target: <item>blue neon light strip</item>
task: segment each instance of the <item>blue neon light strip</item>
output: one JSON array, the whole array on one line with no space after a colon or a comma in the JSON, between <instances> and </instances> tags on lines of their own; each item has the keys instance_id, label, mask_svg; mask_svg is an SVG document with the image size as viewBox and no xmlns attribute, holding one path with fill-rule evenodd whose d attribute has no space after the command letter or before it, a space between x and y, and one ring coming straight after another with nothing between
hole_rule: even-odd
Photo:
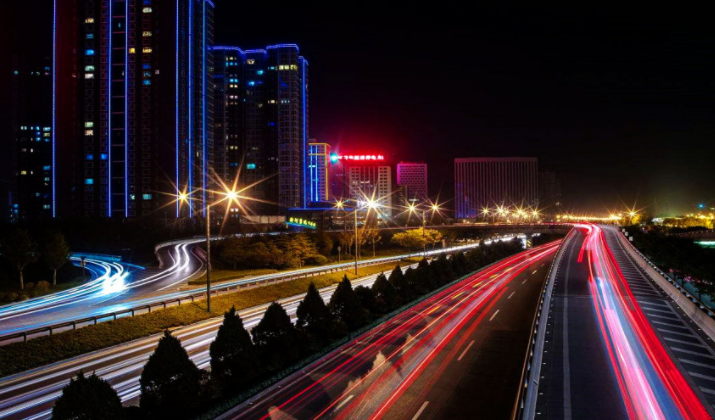
<instances>
[{"instance_id":1,"label":"blue neon light strip","mask_svg":"<svg viewBox=\"0 0 715 420\"><path fill-rule=\"evenodd\" d=\"M204 217L206 217L207 191L207 151L206 118L207 113L206 104L206 51L206 2L203 2L202 17L202 100L202 143L203 148L202 157L202 172L203 208Z\"/></svg>"},{"instance_id":2,"label":"blue neon light strip","mask_svg":"<svg viewBox=\"0 0 715 420\"><path fill-rule=\"evenodd\" d=\"M179 101L179 12L179 0L176 0L176 21L175 25L176 31L175 35L176 37L176 44L175 49L176 53L175 68L175 122L176 126L175 133L176 175L175 182L177 199L175 205L175 212L177 219L180 215L180 203L178 199L180 195L179 163L180 161L180 144L179 146L180 128Z\"/></svg>"},{"instance_id":3,"label":"blue neon light strip","mask_svg":"<svg viewBox=\"0 0 715 420\"><path fill-rule=\"evenodd\" d=\"M211 49L209 50L216 51L227 50L240 52L241 54L245 54L245 53L242 49L238 47L224 46L213 46L208 48Z\"/></svg>"},{"instance_id":4,"label":"blue neon light strip","mask_svg":"<svg viewBox=\"0 0 715 420\"><path fill-rule=\"evenodd\" d=\"M192 57L193 35L193 4L194 0L189 0L189 21L188 58L188 140L188 186L189 194L193 193L193 153L192 140L193 134L192 130L193 100L193 68ZM193 207L189 205L189 217L193 217Z\"/></svg>"},{"instance_id":5,"label":"blue neon light strip","mask_svg":"<svg viewBox=\"0 0 715 420\"><path fill-rule=\"evenodd\" d=\"M53 11L53 38L52 61L53 70L52 81L52 169L52 217L56 218L56 86L57 82L56 80L57 72L56 59L57 37L57 0L54 0Z\"/></svg>"},{"instance_id":6,"label":"blue neon light strip","mask_svg":"<svg viewBox=\"0 0 715 420\"><path fill-rule=\"evenodd\" d=\"M112 151L112 143L111 135L112 131L111 124L112 111L111 113L112 93L112 44L112 21L113 17L112 12L112 6L113 0L108 0L109 16L108 23L109 27L108 42L108 102L108 156L108 217L112 217L112 159L111 155Z\"/></svg>"},{"instance_id":7,"label":"blue neon light strip","mask_svg":"<svg viewBox=\"0 0 715 420\"><path fill-rule=\"evenodd\" d=\"M129 204L128 181L129 177L128 170L128 162L129 158L128 149L129 138L128 131L128 93L129 71L128 51L129 49L129 0L125 0L125 49L125 67L124 71L125 75L125 102L124 115L125 117L124 122L125 146L124 150L125 168L124 176L125 186L124 194L125 208L125 217L129 217Z\"/></svg>"},{"instance_id":8,"label":"blue neon light strip","mask_svg":"<svg viewBox=\"0 0 715 420\"><path fill-rule=\"evenodd\" d=\"M303 207L307 207L307 197L306 186L307 182L306 175L307 137L307 117L306 106L307 102L306 100L307 92L306 67L306 62L301 56L302 64L302 103L303 125L303 160L303 198L302 196Z\"/></svg>"},{"instance_id":9,"label":"blue neon light strip","mask_svg":"<svg viewBox=\"0 0 715 420\"><path fill-rule=\"evenodd\" d=\"M298 47L296 44L277 44L275 45L267 46L266 49L288 48L295 48L297 51Z\"/></svg>"}]
</instances>

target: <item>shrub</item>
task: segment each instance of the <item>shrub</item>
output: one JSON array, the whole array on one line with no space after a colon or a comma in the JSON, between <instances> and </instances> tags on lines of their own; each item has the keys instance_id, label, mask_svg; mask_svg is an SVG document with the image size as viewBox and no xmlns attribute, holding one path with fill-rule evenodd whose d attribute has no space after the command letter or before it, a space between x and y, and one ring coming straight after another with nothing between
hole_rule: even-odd
<instances>
[{"instance_id":1,"label":"shrub","mask_svg":"<svg viewBox=\"0 0 715 420\"><path fill-rule=\"evenodd\" d=\"M322 265L327 264L328 260L325 256L321 255L316 255L309 257L305 260L305 264L310 265Z\"/></svg>"},{"instance_id":2,"label":"shrub","mask_svg":"<svg viewBox=\"0 0 715 420\"><path fill-rule=\"evenodd\" d=\"M46 281L39 281L35 286L34 291L36 296L41 295L47 294L49 291L50 287L50 283Z\"/></svg>"},{"instance_id":3,"label":"shrub","mask_svg":"<svg viewBox=\"0 0 715 420\"><path fill-rule=\"evenodd\" d=\"M7 293L4 297L4 302L15 302L18 298L18 294L13 292L9 292L11 293Z\"/></svg>"},{"instance_id":4,"label":"shrub","mask_svg":"<svg viewBox=\"0 0 715 420\"><path fill-rule=\"evenodd\" d=\"M260 372L260 365L258 355L250 336L234 306L224 314L224 322L219 328L216 338L210 345L211 367L212 376L220 382L225 390L235 386L242 387L250 383L257 378Z\"/></svg>"},{"instance_id":5,"label":"shrub","mask_svg":"<svg viewBox=\"0 0 715 420\"><path fill-rule=\"evenodd\" d=\"M258 349L266 368L275 371L296 361L301 355L301 348L297 331L283 307L278 302L273 302L267 309L258 325L252 329L253 340Z\"/></svg>"}]
</instances>

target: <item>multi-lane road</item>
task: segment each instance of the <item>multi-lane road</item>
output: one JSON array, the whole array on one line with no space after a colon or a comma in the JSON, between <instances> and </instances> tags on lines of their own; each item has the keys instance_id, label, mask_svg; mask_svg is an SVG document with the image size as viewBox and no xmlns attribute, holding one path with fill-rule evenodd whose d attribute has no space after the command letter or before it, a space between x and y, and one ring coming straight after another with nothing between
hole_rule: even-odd
<instances>
[{"instance_id":1,"label":"multi-lane road","mask_svg":"<svg viewBox=\"0 0 715 420\"><path fill-rule=\"evenodd\" d=\"M302 371L296 373L223 415L221 419L297 419L320 418L358 419L386 418L390 419L471 418L495 419L508 418L514 406L534 312L549 264L558 244L549 244L506 259L430 297L412 308L338 349Z\"/></svg>"},{"instance_id":2,"label":"multi-lane road","mask_svg":"<svg viewBox=\"0 0 715 420\"><path fill-rule=\"evenodd\" d=\"M566 419L708 419L713 415L713 399L715 387L715 351L711 341L691 321L681 314L674 302L643 273L626 254L622 238L615 228L585 224L577 226L564 242L564 247L554 279L548 323L542 343L541 363L536 363L534 395L535 407L527 409L527 418Z\"/></svg>"},{"instance_id":3,"label":"multi-lane road","mask_svg":"<svg viewBox=\"0 0 715 420\"><path fill-rule=\"evenodd\" d=\"M109 381L118 392L123 401L130 404L137 401L139 393L139 385L138 381L142 368L153 351L161 334L113 347L20 374L0 379L0 418L28 418L35 419L48 418L54 401L60 394L62 388L77 371L95 372ZM182 342L194 362L200 367L205 368L209 366L208 349L223 318L219 317L179 329L174 333ZM526 263L537 256L535 251L531 251L528 257L520 257L501 264L498 272L493 267L488 274L483 274L484 285L469 291L466 296L473 296L475 291L489 290L492 296L497 288L501 290L506 274L510 278L519 274ZM246 327L250 329L259 322L267 305L261 305L241 312ZM510 303L517 303L529 299L526 292L532 286L532 282L526 283L522 292L500 296ZM303 295L297 295L280 301L292 318ZM523 316L502 311L501 318L495 317L493 325L498 325L514 316L518 318ZM372 275L352 282L353 284L369 286L373 283L376 276ZM335 287L321 289L321 294L327 302ZM534 285L543 279L543 272L533 274ZM539 254L553 253L554 245L547 250L541 250ZM534 270L543 270L543 267L535 267ZM523 328L520 333L528 335ZM480 342L485 339L476 337ZM523 352L518 356L523 358Z\"/></svg>"}]
</instances>

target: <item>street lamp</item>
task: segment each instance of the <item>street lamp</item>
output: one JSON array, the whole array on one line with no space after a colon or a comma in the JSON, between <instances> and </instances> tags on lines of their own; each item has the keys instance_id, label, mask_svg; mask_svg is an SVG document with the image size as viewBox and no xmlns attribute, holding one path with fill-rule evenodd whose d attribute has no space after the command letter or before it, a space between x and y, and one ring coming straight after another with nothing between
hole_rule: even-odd
<instances>
[{"instance_id":1,"label":"street lamp","mask_svg":"<svg viewBox=\"0 0 715 420\"><path fill-rule=\"evenodd\" d=\"M216 202L210 204L206 202L204 207L206 222L206 251L207 269L206 274L207 286L206 290L207 308L207 312L211 313L211 249L210 242L211 238L210 234L211 222L210 216L211 208L214 205L227 200L229 207L233 201L238 202L239 195L236 191L227 189L223 194L224 198ZM189 196L185 193L180 193L178 199L180 201L186 203L189 201Z\"/></svg>"}]
</instances>

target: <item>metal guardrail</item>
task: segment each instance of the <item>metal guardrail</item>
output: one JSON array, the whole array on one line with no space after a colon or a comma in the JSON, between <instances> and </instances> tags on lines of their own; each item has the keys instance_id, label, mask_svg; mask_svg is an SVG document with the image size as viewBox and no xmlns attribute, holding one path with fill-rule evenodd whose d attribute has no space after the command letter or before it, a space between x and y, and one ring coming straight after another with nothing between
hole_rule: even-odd
<instances>
[{"instance_id":1,"label":"metal guardrail","mask_svg":"<svg viewBox=\"0 0 715 420\"><path fill-rule=\"evenodd\" d=\"M531 369L533 364L534 350L537 338L539 324L545 309L548 314L548 308L543 308L551 275L554 269L560 260L559 254L567 240L568 235L562 241L552 261L541 291L539 304L535 311L535 314L532 322L527 350L524 361L521 374L520 383L511 416L512 420L520 419L523 417L528 387L531 374Z\"/></svg>"},{"instance_id":2,"label":"metal guardrail","mask_svg":"<svg viewBox=\"0 0 715 420\"><path fill-rule=\"evenodd\" d=\"M189 301L192 302L206 298L206 292L202 291L185 295L179 297L142 305L118 311L63 322L6 335L0 336L0 343L20 339L25 341L45 333L52 335L56 332L74 330L81 326L94 325L106 321L115 320L122 317L139 315L152 312L153 309L160 308L165 309L170 306L174 305L178 306ZM271 283L278 283L290 281L302 278L307 278L339 271L345 271L346 267L336 267L310 273L294 274L268 279L261 280L223 287L214 287L211 291L212 296L216 296L240 289L248 289ZM366 261L358 264L363 267L386 263L390 261ZM395 258L395 261L403 258Z\"/></svg>"},{"instance_id":3,"label":"metal guardrail","mask_svg":"<svg viewBox=\"0 0 715 420\"><path fill-rule=\"evenodd\" d=\"M662 270L646 257L641 251L637 249L624 233L620 229L617 230L618 234L623 236L634 251L649 265L669 283L670 283L682 294L683 294L695 304L697 305L699 309L707 314L711 318L715 318L715 314L713 309L691 294L682 286L672 279ZM626 254L635 264L640 269L642 269L627 252ZM646 277L651 277L646 273L645 273Z\"/></svg>"}]
</instances>

